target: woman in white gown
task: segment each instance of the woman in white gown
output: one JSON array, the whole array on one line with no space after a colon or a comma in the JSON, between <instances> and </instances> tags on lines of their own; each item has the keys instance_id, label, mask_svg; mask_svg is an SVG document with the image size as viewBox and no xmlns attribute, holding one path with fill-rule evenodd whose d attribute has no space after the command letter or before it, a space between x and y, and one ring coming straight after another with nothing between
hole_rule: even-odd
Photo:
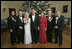
<instances>
[{"instance_id":1,"label":"woman in white gown","mask_svg":"<svg viewBox=\"0 0 72 49\"><path fill-rule=\"evenodd\" d=\"M31 18L30 20L29 15L26 11L24 21L25 24L24 27L25 31L24 38L24 44L28 44L32 43L31 34L30 26L31 22Z\"/></svg>"}]
</instances>

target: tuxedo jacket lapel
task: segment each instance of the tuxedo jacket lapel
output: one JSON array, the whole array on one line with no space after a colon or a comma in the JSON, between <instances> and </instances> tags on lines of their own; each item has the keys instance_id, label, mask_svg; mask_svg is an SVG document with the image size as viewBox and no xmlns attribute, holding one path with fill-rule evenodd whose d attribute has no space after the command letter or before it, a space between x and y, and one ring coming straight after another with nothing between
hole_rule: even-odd
<instances>
[{"instance_id":1,"label":"tuxedo jacket lapel","mask_svg":"<svg viewBox=\"0 0 72 49\"><path fill-rule=\"evenodd\" d=\"M36 20L36 15L35 13L34 23Z\"/></svg>"},{"instance_id":2,"label":"tuxedo jacket lapel","mask_svg":"<svg viewBox=\"0 0 72 49\"><path fill-rule=\"evenodd\" d=\"M22 22L23 22L23 18L22 16L22 20L19 18L21 23Z\"/></svg>"},{"instance_id":3,"label":"tuxedo jacket lapel","mask_svg":"<svg viewBox=\"0 0 72 49\"><path fill-rule=\"evenodd\" d=\"M31 19L33 23L32 15L31 13Z\"/></svg>"},{"instance_id":4,"label":"tuxedo jacket lapel","mask_svg":"<svg viewBox=\"0 0 72 49\"><path fill-rule=\"evenodd\" d=\"M57 23L60 22L61 16L60 16L57 21Z\"/></svg>"},{"instance_id":5,"label":"tuxedo jacket lapel","mask_svg":"<svg viewBox=\"0 0 72 49\"><path fill-rule=\"evenodd\" d=\"M35 13L34 23L36 20L36 15ZM31 13L31 18L33 23L32 15Z\"/></svg>"}]
</instances>

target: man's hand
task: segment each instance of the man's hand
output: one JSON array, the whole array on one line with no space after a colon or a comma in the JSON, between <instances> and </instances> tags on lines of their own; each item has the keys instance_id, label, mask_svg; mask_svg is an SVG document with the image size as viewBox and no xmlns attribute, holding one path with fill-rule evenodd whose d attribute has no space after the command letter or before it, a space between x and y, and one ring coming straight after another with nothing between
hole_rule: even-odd
<instances>
[{"instance_id":1,"label":"man's hand","mask_svg":"<svg viewBox=\"0 0 72 49\"><path fill-rule=\"evenodd\" d=\"M11 30L10 28L10 32L13 32L12 28Z\"/></svg>"},{"instance_id":2,"label":"man's hand","mask_svg":"<svg viewBox=\"0 0 72 49\"><path fill-rule=\"evenodd\" d=\"M22 29L24 29L20 26L19 28Z\"/></svg>"},{"instance_id":3,"label":"man's hand","mask_svg":"<svg viewBox=\"0 0 72 49\"><path fill-rule=\"evenodd\" d=\"M39 31L39 26L38 29Z\"/></svg>"},{"instance_id":4,"label":"man's hand","mask_svg":"<svg viewBox=\"0 0 72 49\"><path fill-rule=\"evenodd\" d=\"M56 26L53 28L58 29L58 26Z\"/></svg>"}]
</instances>

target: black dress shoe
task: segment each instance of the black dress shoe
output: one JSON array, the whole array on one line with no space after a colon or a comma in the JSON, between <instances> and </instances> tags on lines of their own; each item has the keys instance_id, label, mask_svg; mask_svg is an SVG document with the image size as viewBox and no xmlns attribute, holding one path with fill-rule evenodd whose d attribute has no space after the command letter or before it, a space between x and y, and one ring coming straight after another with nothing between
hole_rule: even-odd
<instances>
[{"instance_id":1,"label":"black dress shoe","mask_svg":"<svg viewBox=\"0 0 72 49\"><path fill-rule=\"evenodd\" d=\"M46 41L49 43L50 43L50 41Z\"/></svg>"},{"instance_id":2,"label":"black dress shoe","mask_svg":"<svg viewBox=\"0 0 72 49\"><path fill-rule=\"evenodd\" d=\"M37 41L35 41L35 44L37 44Z\"/></svg>"},{"instance_id":3,"label":"black dress shoe","mask_svg":"<svg viewBox=\"0 0 72 49\"><path fill-rule=\"evenodd\" d=\"M25 42L20 42L23 43Z\"/></svg>"},{"instance_id":4,"label":"black dress shoe","mask_svg":"<svg viewBox=\"0 0 72 49\"><path fill-rule=\"evenodd\" d=\"M17 43L20 44L20 42Z\"/></svg>"},{"instance_id":5,"label":"black dress shoe","mask_svg":"<svg viewBox=\"0 0 72 49\"><path fill-rule=\"evenodd\" d=\"M52 43L52 41L49 42Z\"/></svg>"},{"instance_id":6,"label":"black dress shoe","mask_svg":"<svg viewBox=\"0 0 72 49\"><path fill-rule=\"evenodd\" d=\"M14 43L11 44L14 45Z\"/></svg>"},{"instance_id":7,"label":"black dress shoe","mask_svg":"<svg viewBox=\"0 0 72 49\"><path fill-rule=\"evenodd\" d=\"M59 46L62 46L62 44L59 44Z\"/></svg>"},{"instance_id":8,"label":"black dress shoe","mask_svg":"<svg viewBox=\"0 0 72 49\"><path fill-rule=\"evenodd\" d=\"M32 43L33 45L33 42Z\"/></svg>"},{"instance_id":9,"label":"black dress shoe","mask_svg":"<svg viewBox=\"0 0 72 49\"><path fill-rule=\"evenodd\" d=\"M59 42L54 42L55 44Z\"/></svg>"}]
</instances>

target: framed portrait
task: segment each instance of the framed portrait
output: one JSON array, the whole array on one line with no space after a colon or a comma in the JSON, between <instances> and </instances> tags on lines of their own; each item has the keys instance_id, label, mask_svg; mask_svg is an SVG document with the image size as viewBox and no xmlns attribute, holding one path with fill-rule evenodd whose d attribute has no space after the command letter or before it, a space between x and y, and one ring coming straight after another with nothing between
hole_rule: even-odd
<instances>
[{"instance_id":1,"label":"framed portrait","mask_svg":"<svg viewBox=\"0 0 72 49\"><path fill-rule=\"evenodd\" d=\"M68 5L64 5L63 8L63 13L67 13L68 11Z\"/></svg>"},{"instance_id":2,"label":"framed portrait","mask_svg":"<svg viewBox=\"0 0 72 49\"><path fill-rule=\"evenodd\" d=\"M4 13L6 9L7 8L3 8Z\"/></svg>"}]
</instances>

